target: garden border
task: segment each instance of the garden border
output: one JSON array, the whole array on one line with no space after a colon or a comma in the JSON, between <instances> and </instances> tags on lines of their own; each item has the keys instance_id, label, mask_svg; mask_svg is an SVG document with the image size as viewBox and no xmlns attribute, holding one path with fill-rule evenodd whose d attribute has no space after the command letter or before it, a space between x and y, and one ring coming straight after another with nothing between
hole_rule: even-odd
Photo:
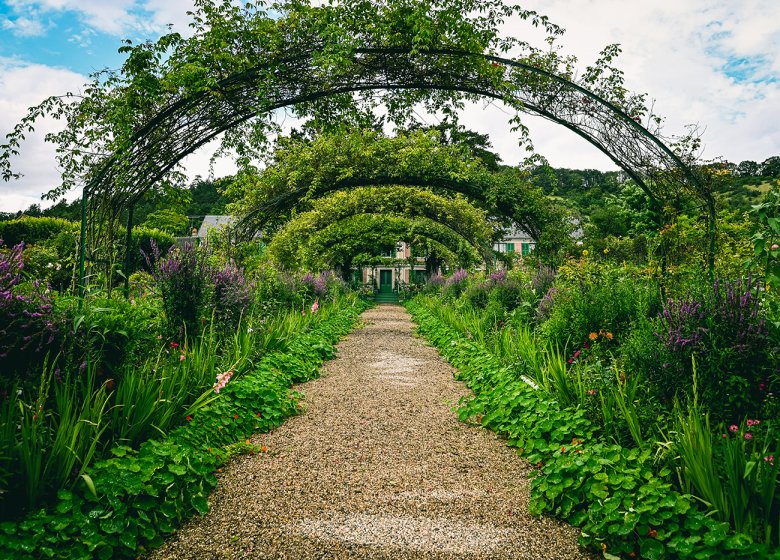
<instances>
[{"instance_id":1,"label":"garden border","mask_svg":"<svg viewBox=\"0 0 780 560\"><path fill-rule=\"evenodd\" d=\"M780 551L770 553L766 546L755 543L747 535L730 532L728 524L711 519L695 508L694 498L673 490L668 469L657 474L651 469L650 452L607 443L594 437L595 427L578 408L561 409L553 398L536 391L487 349L447 326L414 299L405 305L418 325L418 331L459 371L455 375L475 393L473 398L461 401L459 419L479 418L481 425L508 439L506 443L538 467L534 472L529 506L532 513L552 515L581 528L580 544L603 552L604 558L641 557L651 559L697 558L731 558L735 559L780 558Z\"/></svg>"},{"instance_id":2,"label":"garden border","mask_svg":"<svg viewBox=\"0 0 780 560\"><path fill-rule=\"evenodd\" d=\"M323 362L335 356L335 343L353 329L367 304L360 299L352 305L337 311L308 331L298 335L284 352L272 352L263 357L253 369L225 387L217 400L197 412L187 423L173 430L163 439L146 441L136 450L121 445L111 450L115 457L98 462L88 470L88 475L71 490L59 490L56 506L30 514L22 521L0 523L0 549L11 559L53 558L90 559L136 558L140 553L157 546L194 512L205 514L208 510L207 495L218 484L214 471L234 454L259 452L246 438L257 432L270 430L300 411L299 394L290 391L290 386L316 377Z\"/></svg>"}]
</instances>

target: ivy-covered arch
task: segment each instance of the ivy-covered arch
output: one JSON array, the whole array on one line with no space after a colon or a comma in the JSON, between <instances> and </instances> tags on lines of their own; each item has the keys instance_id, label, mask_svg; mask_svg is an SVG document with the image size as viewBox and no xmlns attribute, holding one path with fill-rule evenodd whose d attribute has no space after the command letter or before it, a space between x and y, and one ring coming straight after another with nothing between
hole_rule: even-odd
<instances>
[{"instance_id":1,"label":"ivy-covered arch","mask_svg":"<svg viewBox=\"0 0 780 560\"><path fill-rule=\"evenodd\" d=\"M303 264L313 247L317 247L316 239L328 235L327 228L337 223L341 235L351 234L352 229L365 231L369 224L375 227L380 224L379 230L386 230L386 224L379 219L383 216L406 219L415 225L404 232L406 241L430 229L431 223L436 224L436 240L452 249L455 242L459 248L466 244L472 247L471 253L477 254L482 261L492 257L491 247L495 229L487 220L487 213L474 207L465 200L446 198L424 190L407 187L380 188L365 187L347 191L337 192L316 201L313 210L297 215L275 234L268 246L267 253L273 260L287 267ZM341 264L349 268L349 259L342 259Z\"/></svg>"},{"instance_id":2,"label":"ivy-covered arch","mask_svg":"<svg viewBox=\"0 0 780 560\"><path fill-rule=\"evenodd\" d=\"M443 258L450 260L449 265L469 267L479 263L483 257L469 241L450 228L426 217L408 217L393 215L368 213L350 215L329 224L299 241L293 262L284 263L293 267L318 269L336 267L343 270L351 268L351 257L363 252L376 251L387 245L395 245L399 240L414 245L420 245L432 240L439 247L447 248Z\"/></svg>"},{"instance_id":3,"label":"ivy-covered arch","mask_svg":"<svg viewBox=\"0 0 780 560\"><path fill-rule=\"evenodd\" d=\"M429 110L455 113L465 99L495 98L516 111L510 122L527 138L520 114L533 113L561 125L601 150L652 198L664 201L686 191L705 197L713 215L714 209L707 185L693 169L695 142L679 143L673 149L661 135L660 120L648 110L644 95L631 95L623 85L621 73L611 65L618 47L607 47L599 60L578 75L573 57L562 56L556 48L536 49L520 39L501 36L500 29L508 17L517 17L546 30L552 42L563 31L538 14L495 0L338 0L316 7L304 0L260 1L237 6L228 0L198 0L190 38L172 32L156 42L123 47L128 57L120 71L100 72L79 96L51 97L38 106L12 131L0 155L0 170L6 180L14 176L10 161L38 117L51 113L67 122L66 130L48 138L57 143L64 184L50 193L53 198L83 181L85 216L90 211L93 242L113 232L119 214L152 187L174 177L182 158L223 134L222 147L237 150L244 164L266 147L268 136L276 127L271 114L278 109L292 106L297 115L325 122L375 123L374 108L383 104L391 121L405 122L420 102Z\"/></svg>"},{"instance_id":4,"label":"ivy-covered arch","mask_svg":"<svg viewBox=\"0 0 780 560\"><path fill-rule=\"evenodd\" d=\"M291 210L301 211L318 199L334 193L371 186L424 188L464 197L493 216L519 226L538 242L545 232L559 242L568 234L568 221L562 209L557 209L539 188L532 186L518 170L508 167L498 170L489 169L467 146L443 144L438 134L424 131L401 133L391 137L375 131L353 130L335 134L318 135L313 140L285 138L276 148L272 162L261 173L244 176L234 183L229 195L239 200L230 210L242 218L237 228L248 235L262 229L275 219L285 221Z\"/></svg>"}]
</instances>

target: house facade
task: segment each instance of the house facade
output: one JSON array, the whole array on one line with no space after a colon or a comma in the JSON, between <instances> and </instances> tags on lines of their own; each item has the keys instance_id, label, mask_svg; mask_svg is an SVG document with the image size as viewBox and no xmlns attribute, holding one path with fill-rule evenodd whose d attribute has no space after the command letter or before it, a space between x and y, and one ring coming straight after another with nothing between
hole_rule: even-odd
<instances>
[{"instance_id":1,"label":"house facade","mask_svg":"<svg viewBox=\"0 0 780 560\"><path fill-rule=\"evenodd\" d=\"M400 242L394 247L389 249L381 255L385 263L363 268L360 274L363 284L372 286L380 293L389 293L397 291L401 285L427 281L427 275L424 257L411 258L411 248L404 242ZM517 229L513 229L508 232L505 237L493 245L493 250L497 253L525 257L531 254L536 244L532 237L524 231ZM493 266L501 266L501 262L497 258Z\"/></svg>"}]
</instances>

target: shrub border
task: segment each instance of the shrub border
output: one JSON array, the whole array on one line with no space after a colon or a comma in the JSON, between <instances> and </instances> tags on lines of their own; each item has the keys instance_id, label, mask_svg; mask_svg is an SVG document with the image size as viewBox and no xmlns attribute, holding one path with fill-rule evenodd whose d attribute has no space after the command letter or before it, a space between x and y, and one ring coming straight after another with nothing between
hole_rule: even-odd
<instances>
[{"instance_id":1,"label":"shrub border","mask_svg":"<svg viewBox=\"0 0 780 560\"><path fill-rule=\"evenodd\" d=\"M267 354L249 371L227 386L213 403L201 409L185 424L171 431L166 437L146 441L136 450L121 446L111 449L114 457L98 462L88 470L88 475L71 490L60 490L54 505L31 514L21 521L0 523L0 549L3 558L16 559L49 558L90 559L132 558L159 545L184 521L196 513L205 514L208 510L207 496L218 482L214 472L234 454L258 452L246 439L254 433L267 431L282 424L286 418L300 412L299 394L289 390L290 386L316 377L323 362L335 356L335 343L354 328L359 316L368 306L360 301L348 308L336 311L306 332L297 335L284 352L278 351Z\"/></svg>"},{"instance_id":2,"label":"shrub border","mask_svg":"<svg viewBox=\"0 0 780 560\"><path fill-rule=\"evenodd\" d=\"M432 343L446 360L458 369L456 376L474 392L474 397L461 402L459 419L477 418L483 426L506 438L508 444L538 467L533 474L530 509L533 514L549 514L581 528L580 544L601 551L605 558L694 559L726 558L741 559L780 558L780 551L770 553L765 545L754 543L748 535L730 532L729 524L713 520L697 509L693 498L672 489L669 469L653 472L650 453L605 442L594 436L596 428L577 407L562 409L552 397L533 388L485 348L445 324L416 299L405 304L418 326L418 332Z\"/></svg>"}]
</instances>

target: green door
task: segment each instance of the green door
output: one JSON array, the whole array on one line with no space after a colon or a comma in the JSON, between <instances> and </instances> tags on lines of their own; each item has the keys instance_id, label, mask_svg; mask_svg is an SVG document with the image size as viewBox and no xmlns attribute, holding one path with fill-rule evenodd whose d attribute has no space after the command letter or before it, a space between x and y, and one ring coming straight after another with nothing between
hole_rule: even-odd
<instances>
[{"instance_id":1,"label":"green door","mask_svg":"<svg viewBox=\"0 0 780 560\"><path fill-rule=\"evenodd\" d=\"M379 293L392 293L392 270L380 270L380 280Z\"/></svg>"}]
</instances>

